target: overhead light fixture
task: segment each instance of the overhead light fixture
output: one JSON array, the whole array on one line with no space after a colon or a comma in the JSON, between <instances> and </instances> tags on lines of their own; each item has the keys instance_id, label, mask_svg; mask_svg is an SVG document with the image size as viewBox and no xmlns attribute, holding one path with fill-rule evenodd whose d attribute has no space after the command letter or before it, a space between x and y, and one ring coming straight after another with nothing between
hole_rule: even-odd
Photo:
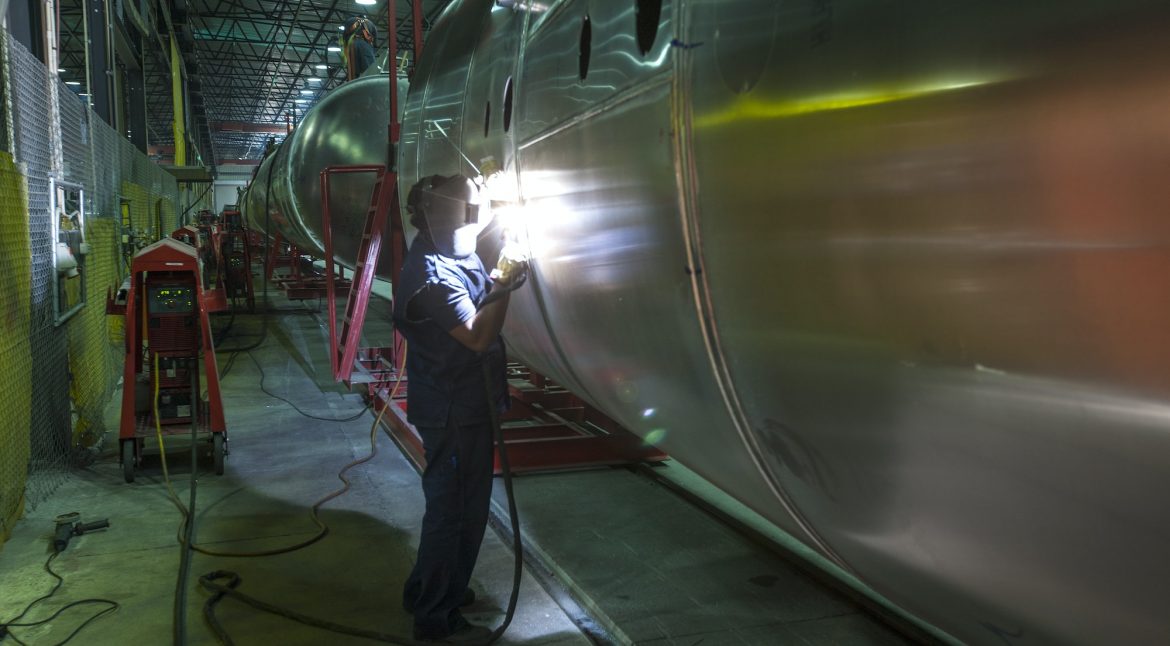
<instances>
[{"instance_id":1,"label":"overhead light fixture","mask_svg":"<svg viewBox=\"0 0 1170 646\"><path fill-rule=\"evenodd\" d=\"M73 86L78 86L82 84L78 81L65 81L66 85Z\"/></svg>"},{"instance_id":2,"label":"overhead light fixture","mask_svg":"<svg viewBox=\"0 0 1170 646\"><path fill-rule=\"evenodd\" d=\"M314 90L306 88L305 89L301 89L300 92L302 94L309 95L314 94Z\"/></svg>"},{"instance_id":3,"label":"overhead light fixture","mask_svg":"<svg viewBox=\"0 0 1170 646\"><path fill-rule=\"evenodd\" d=\"M339 25L338 28L339 31L343 31L344 29L344 25Z\"/></svg>"},{"instance_id":4,"label":"overhead light fixture","mask_svg":"<svg viewBox=\"0 0 1170 646\"><path fill-rule=\"evenodd\" d=\"M360 5L372 5L376 4L376 0L355 0L356 3Z\"/></svg>"},{"instance_id":5,"label":"overhead light fixture","mask_svg":"<svg viewBox=\"0 0 1170 646\"><path fill-rule=\"evenodd\" d=\"M323 63L319 63L321 64L316 64L314 67L319 70L323 70L327 69L327 65Z\"/></svg>"},{"instance_id":6,"label":"overhead light fixture","mask_svg":"<svg viewBox=\"0 0 1170 646\"><path fill-rule=\"evenodd\" d=\"M91 95L88 93L81 93L77 96L84 97L88 97Z\"/></svg>"},{"instance_id":7,"label":"overhead light fixture","mask_svg":"<svg viewBox=\"0 0 1170 646\"><path fill-rule=\"evenodd\" d=\"M294 101L297 103L307 103L308 101L307 99L299 98Z\"/></svg>"},{"instance_id":8,"label":"overhead light fixture","mask_svg":"<svg viewBox=\"0 0 1170 646\"><path fill-rule=\"evenodd\" d=\"M313 83L321 82L323 79L319 77L309 77L305 80L308 82Z\"/></svg>"},{"instance_id":9,"label":"overhead light fixture","mask_svg":"<svg viewBox=\"0 0 1170 646\"><path fill-rule=\"evenodd\" d=\"M58 73L66 73L67 71L67 69L63 68L58 68Z\"/></svg>"},{"instance_id":10,"label":"overhead light fixture","mask_svg":"<svg viewBox=\"0 0 1170 646\"><path fill-rule=\"evenodd\" d=\"M340 52L341 48L334 42L332 42L327 46L327 51L332 52Z\"/></svg>"}]
</instances>

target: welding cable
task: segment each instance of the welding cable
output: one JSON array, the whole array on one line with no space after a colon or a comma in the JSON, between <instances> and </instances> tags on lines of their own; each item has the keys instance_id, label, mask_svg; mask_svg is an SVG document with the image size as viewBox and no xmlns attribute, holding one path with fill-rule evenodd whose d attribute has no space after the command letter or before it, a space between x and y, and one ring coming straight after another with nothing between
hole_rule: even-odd
<instances>
[{"instance_id":1,"label":"welding cable","mask_svg":"<svg viewBox=\"0 0 1170 646\"><path fill-rule=\"evenodd\" d=\"M318 515L320 507L326 503L346 493L351 487L351 482L345 476L350 469L373 459L377 454L376 431L389 404L383 406L371 427L371 451L369 455L349 463L340 470L337 476L343 483L343 487L332 492L314 503L310 509L310 517L319 529L318 534L292 546L267 550L247 552L223 552L192 544L190 548L202 554L212 556L250 558L282 554L298 550L313 544L327 536L330 530ZM391 402L398 391L401 381L399 377L387 400ZM405 365L405 351L401 362ZM397 374L402 375L402 367Z\"/></svg>"},{"instance_id":2,"label":"welding cable","mask_svg":"<svg viewBox=\"0 0 1170 646\"><path fill-rule=\"evenodd\" d=\"M271 180L273 171L276 165L275 157L269 164L269 170L266 177L265 183L264 212L265 216L264 223L264 235L270 246L273 242L271 237L270 222L271 218L269 200L271 192ZM262 264L263 270L263 280L262 289L264 297L265 309L271 308L271 303L268 291L268 278L271 269L269 265L271 253L266 253ZM263 320L266 327L267 321L267 315L266 312ZM298 13L300 8L298 4Z\"/></svg>"},{"instance_id":3,"label":"welding cable","mask_svg":"<svg viewBox=\"0 0 1170 646\"><path fill-rule=\"evenodd\" d=\"M259 371L261 376L259 384L261 391L271 397L280 400L288 404L304 417L320 421L341 423L353 421L361 417L370 408L370 404L365 405L360 411L349 417L343 418L328 418L316 416L305 412L289 400L273 393L264 386L265 374L259 362L251 352L247 352L250 358Z\"/></svg>"},{"instance_id":4,"label":"welding cable","mask_svg":"<svg viewBox=\"0 0 1170 646\"><path fill-rule=\"evenodd\" d=\"M153 357L153 365L154 369L152 374L153 388L152 408L156 431L156 437L159 447L164 480L168 492L168 496L186 520L188 510L174 490L169 473L165 444L161 428L158 404L160 387L159 368L159 358L156 352Z\"/></svg>"},{"instance_id":5,"label":"welding cable","mask_svg":"<svg viewBox=\"0 0 1170 646\"><path fill-rule=\"evenodd\" d=\"M386 643L401 644L417 644L413 639L366 629L352 627L321 619L283 608L248 595L237 590L242 581L241 577L234 572L219 570L204 575L199 579L200 585L213 594L204 604L204 617L220 642L226 646L234 646L233 641L215 615L214 608L223 597L231 597L254 608L304 624L333 632L352 635ZM485 386L493 430L499 451L507 498L513 536L514 564L513 584L504 621L483 643L474 646L488 646L500 638L512 621L517 604L522 572L522 548L518 516L512 484L512 476L498 414L494 404L495 399L490 386L491 378L490 368L486 360L482 362ZM371 455L361 461L372 459L377 451L375 438L377 426L386 409L391 405L401 382L402 369L400 368L395 386L371 430ZM402 361L403 368L405 364L405 351ZM222 579L227 579L227 583L218 583Z\"/></svg>"},{"instance_id":6,"label":"welding cable","mask_svg":"<svg viewBox=\"0 0 1170 646\"><path fill-rule=\"evenodd\" d=\"M233 325L235 320L236 312L234 308L233 308L230 313L229 321L225 327L217 333L213 332L212 339L213 346L217 346L225 340Z\"/></svg>"},{"instance_id":7,"label":"welding cable","mask_svg":"<svg viewBox=\"0 0 1170 646\"><path fill-rule=\"evenodd\" d=\"M45 571L57 580L51 591L29 603L19 615L10 620L0 623L0 642L9 637L19 646L28 646L10 631L12 627L33 627L48 624L69 609L83 605L102 604L108 606L91 616L64 639L55 645L62 646L71 640L88 625L102 616L115 612L120 609L120 604L112 600L100 598L90 598L71 602L59 608L51 615L41 620L25 622L20 622L35 605L54 596L63 585L63 578L51 568L51 564L56 557L60 555L60 551L55 551L48 558L43 566Z\"/></svg>"},{"instance_id":8,"label":"welding cable","mask_svg":"<svg viewBox=\"0 0 1170 646\"><path fill-rule=\"evenodd\" d=\"M166 461L165 444L158 421L157 399L158 395L156 384L154 412L156 419L156 429L163 465L164 479L170 498L180 512L183 519L175 539L184 547L204 555L235 558L248 558L268 556L289 553L309 546L323 539L330 531L328 526L318 516L319 508L327 502L344 494L350 489L351 485L345 474L349 469L365 462L374 457L376 450L368 457L354 461L342 468L338 475L344 484L342 488L334 491L314 503L310 509L310 518L319 530L315 535L305 540L289 546L277 548L244 552L226 552L200 546L189 539L193 522L193 505L189 510L179 499L172 486ZM385 406L375 420L373 429L377 427L385 411ZM397 392L400 383L396 383L392 395Z\"/></svg>"},{"instance_id":9,"label":"welding cable","mask_svg":"<svg viewBox=\"0 0 1170 646\"><path fill-rule=\"evenodd\" d=\"M352 627L324 620L286 609L250 596L236 590L242 581L239 575L231 571L217 570L201 576L199 580L201 586L213 593L204 604L204 618L222 645L231 646L235 643L215 615L215 607L225 596L229 596L255 608L308 625L343 634L348 634L394 644L415 644L414 640L399 636L366 629ZM334 492L314 505L314 519L317 506L346 492L350 487L350 481L344 476L349 469L372 460L377 454L377 430L386 411L392 405L401 385L408 347L404 346L395 384L370 429L371 452L367 455L346 465L337 475L346 484L342 489ZM225 578L229 580L226 585L215 582Z\"/></svg>"},{"instance_id":10,"label":"welding cable","mask_svg":"<svg viewBox=\"0 0 1170 646\"><path fill-rule=\"evenodd\" d=\"M256 349L266 341L268 330L268 314L276 310L272 308L268 292L268 277L269 271L268 260L269 254L265 254L262 266L263 282L262 289L265 307L259 312L262 316L260 338L249 346L238 348L216 348L215 352L242 352ZM264 205L265 218L264 235L271 244L270 229L269 196L270 192L266 187ZM276 164L272 161L269 165L265 187L270 186L273 170ZM251 272L251 266L246 269Z\"/></svg>"},{"instance_id":11,"label":"welding cable","mask_svg":"<svg viewBox=\"0 0 1170 646\"><path fill-rule=\"evenodd\" d=\"M228 571L214 571L200 577L199 582L204 588L213 593L204 607L204 615L220 643L226 646L233 646L234 642L218 621L214 614L214 604L226 596L231 597L254 608L304 624L332 632L357 636L385 643L408 645L417 644L415 640L402 636L349 626L325 620L277 606L236 590L242 581L238 574ZM226 585L215 582L225 578L230 579Z\"/></svg>"},{"instance_id":12,"label":"welding cable","mask_svg":"<svg viewBox=\"0 0 1170 646\"><path fill-rule=\"evenodd\" d=\"M182 213L177 220L180 226L183 226L183 220L190 211L195 206L206 196L214 184L208 184L208 186Z\"/></svg>"},{"instance_id":13,"label":"welding cable","mask_svg":"<svg viewBox=\"0 0 1170 646\"><path fill-rule=\"evenodd\" d=\"M287 553L298 550L313 544L325 537L329 532L328 526L319 518L318 513L321 506L347 492L351 487L351 482L344 476L350 469L374 458L378 451L373 437L386 409L384 405L371 428L371 452L368 456L354 461L344 466L338 474L338 478L343 481L343 487L329 494L315 502L310 509L310 517L319 528L319 532L311 538L291 546L267 550L247 552L224 552L203 547L196 544L190 543L190 549L205 555L225 557L238 557L242 558L267 556ZM393 399L397 392L401 383L400 378L391 392L389 400ZM405 361L405 352L403 358L403 365ZM399 376L403 372L400 367ZM187 522L186 514L183 521Z\"/></svg>"},{"instance_id":14,"label":"welding cable","mask_svg":"<svg viewBox=\"0 0 1170 646\"><path fill-rule=\"evenodd\" d=\"M485 356L481 363L488 408L502 472L512 533L514 557L513 580L512 588L504 620L500 626L493 631L485 644L490 644L499 639L510 625L517 605L522 573L522 546L518 514L514 495L512 474L495 397L491 385L493 378L490 365ZM507 390L506 380L504 386Z\"/></svg>"},{"instance_id":15,"label":"welding cable","mask_svg":"<svg viewBox=\"0 0 1170 646\"><path fill-rule=\"evenodd\" d=\"M263 315L259 337L258 339L249 345L241 347L229 347L227 348L219 347L217 343L214 350L216 353L233 352L244 352L258 348L266 341L268 331L267 320L267 314L268 310L263 310L259 313Z\"/></svg>"},{"instance_id":16,"label":"welding cable","mask_svg":"<svg viewBox=\"0 0 1170 646\"><path fill-rule=\"evenodd\" d=\"M223 379L225 379L230 372L239 356L242 353L238 352L233 352L226 363L220 374L221 383Z\"/></svg>"},{"instance_id":17,"label":"welding cable","mask_svg":"<svg viewBox=\"0 0 1170 646\"><path fill-rule=\"evenodd\" d=\"M199 393L199 384L197 368L197 359L192 358L188 367L192 380L192 397L197 399L192 404L190 419L190 458L191 464L188 509L190 513L186 514L183 526L184 531L179 571L176 581L176 587L174 599L172 628L175 646L187 646L186 617L187 593L191 562L191 547L194 541L195 520L192 513L196 508L197 485L198 481L197 450L199 418L202 397Z\"/></svg>"}]
</instances>

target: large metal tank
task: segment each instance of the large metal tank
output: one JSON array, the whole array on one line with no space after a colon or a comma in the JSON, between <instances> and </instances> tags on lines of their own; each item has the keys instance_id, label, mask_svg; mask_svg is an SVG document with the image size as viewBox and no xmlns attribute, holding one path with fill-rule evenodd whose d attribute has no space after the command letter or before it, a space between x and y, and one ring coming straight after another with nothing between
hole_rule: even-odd
<instances>
[{"instance_id":1,"label":"large metal tank","mask_svg":"<svg viewBox=\"0 0 1170 646\"><path fill-rule=\"evenodd\" d=\"M385 164L388 158L389 78L378 65L371 68L370 73L334 89L307 113L301 124L261 164L243 199L243 213L252 228L272 235L279 233L306 253L319 257L324 257L320 179L320 171L329 166ZM330 181L332 233L336 260L352 268L362 232L374 182L373 174L334 175ZM383 245L378 271L389 274L389 245ZM405 94L405 80L399 83L400 96Z\"/></svg>"},{"instance_id":2,"label":"large metal tank","mask_svg":"<svg viewBox=\"0 0 1170 646\"><path fill-rule=\"evenodd\" d=\"M1062 4L733 0L607 3L568 0L548 3L453 3L432 30L408 99L400 190L426 174L472 172L455 147L474 161L495 157L523 203L534 260L532 281L513 297L506 333L516 354L696 470L898 604L964 642L993 644L1168 643L1170 514L1161 499L1170 486L1170 197L1164 177L1170 168L1170 47L1170 4L1148 0L1071 0Z\"/></svg>"}]
</instances>

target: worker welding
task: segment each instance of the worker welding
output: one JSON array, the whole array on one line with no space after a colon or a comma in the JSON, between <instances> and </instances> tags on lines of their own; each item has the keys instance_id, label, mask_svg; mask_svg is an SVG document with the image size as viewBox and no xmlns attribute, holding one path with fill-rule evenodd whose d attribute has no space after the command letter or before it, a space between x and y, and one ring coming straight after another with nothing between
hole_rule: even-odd
<instances>
[{"instance_id":1,"label":"worker welding","mask_svg":"<svg viewBox=\"0 0 1170 646\"><path fill-rule=\"evenodd\" d=\"M1170 469L1170 73L1170 3L1145 0L1067 0L1061 3L718 0L355 0L352 4L287 0L53 0L0 3L0 466L0 646L423 644L1093 646L1170 643L1167 603Z\"/></svg>"}]
</instances>

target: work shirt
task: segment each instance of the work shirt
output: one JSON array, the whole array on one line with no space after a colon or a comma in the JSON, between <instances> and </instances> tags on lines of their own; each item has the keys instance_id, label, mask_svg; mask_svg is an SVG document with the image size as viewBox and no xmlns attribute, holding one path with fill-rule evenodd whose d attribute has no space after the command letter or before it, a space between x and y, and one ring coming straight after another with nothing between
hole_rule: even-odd
<instances>
[{"instance_id":1,"label":"work shirt","mask_svg":"<svg viewBox=\"0 0 1170 646\"><path fill-rule=\"evenodd\" d=\"M362 38L354 38L352 51L354 59L354 78L361 76L375 61L375 54L374 47L367 41Z\"/></svg>"},{"instance_id":2,"label":"work shirt","mask_svg":"<svg viewBox=\"0 0 1170 646\"><path fill-rule=\"evenodd\" d=\"M408 420L418 427L446 427L449 422L455 425L481 423L489 418L482 362L488 361L496 407L501 411L507 408L507 398L504 343L498 336L484 353L476 353L450 335L449 330L463 324L474 316L490 292L491 280L477 254L456 260L439 254L427 236L419 234L409 250L395 291L394 318L396 325L407 341L407 406Z\"/></svg>"}]
</instances>

